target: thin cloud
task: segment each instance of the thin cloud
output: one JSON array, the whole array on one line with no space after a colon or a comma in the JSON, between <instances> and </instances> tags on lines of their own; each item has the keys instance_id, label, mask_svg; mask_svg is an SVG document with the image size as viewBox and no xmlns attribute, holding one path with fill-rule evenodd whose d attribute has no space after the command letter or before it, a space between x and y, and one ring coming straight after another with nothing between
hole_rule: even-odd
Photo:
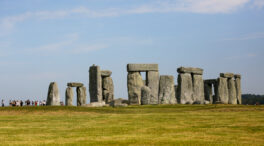
<instances>
[{"instance_id":1,"label":"thin cloud","mask_svg":"<svg viewBox=\"0 0 264 146\"><path fill-rule=\"evenodd\" d=\"M253 9L255 7L259 9L263 8L264 6L264 0L255 0L253 3Z\"/></svg>"}]
</instances>

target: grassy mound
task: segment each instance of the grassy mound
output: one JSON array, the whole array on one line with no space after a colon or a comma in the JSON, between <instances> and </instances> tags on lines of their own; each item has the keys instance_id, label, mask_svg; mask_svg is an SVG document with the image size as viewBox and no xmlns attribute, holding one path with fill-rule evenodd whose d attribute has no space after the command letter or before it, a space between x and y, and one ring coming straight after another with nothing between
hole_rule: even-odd
<instances>
[{"instance_id":1,"label":"grassy mound","mask_svg":"<svg viewBox=\"0 0 264 146\"><path fill-rule=\"evenodd\" d=\"M151 106L133 106L118 108L105 107L101 108L71 107L8 107L0 108L0 137L1 145L13 144L26 145L52 145L56 144L61 145L131 145L260 145L264 144L264 106L245 106L239 105L235 106L229 105L157 105Z\"/></svg>"}]
</instances>

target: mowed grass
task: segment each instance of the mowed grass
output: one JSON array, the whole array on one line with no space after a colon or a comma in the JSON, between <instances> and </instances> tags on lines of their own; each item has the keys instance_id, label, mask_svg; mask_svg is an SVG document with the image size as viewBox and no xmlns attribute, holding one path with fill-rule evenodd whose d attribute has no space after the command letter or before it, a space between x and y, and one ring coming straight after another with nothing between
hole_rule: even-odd
<instances>
[{"instance_id":1,"label":"mowed grass","mask_svg":"<svg viewBox=\"0 0 264 146\"><path fill-rule=\"evenodd\" d=\"M82 145L264 145L264 106L222 105L151 105L149 106L132 106L120 108L105 107L101 108L73 107L8 107L0 108L0 145Z\"/></svg>"}]
</instances>

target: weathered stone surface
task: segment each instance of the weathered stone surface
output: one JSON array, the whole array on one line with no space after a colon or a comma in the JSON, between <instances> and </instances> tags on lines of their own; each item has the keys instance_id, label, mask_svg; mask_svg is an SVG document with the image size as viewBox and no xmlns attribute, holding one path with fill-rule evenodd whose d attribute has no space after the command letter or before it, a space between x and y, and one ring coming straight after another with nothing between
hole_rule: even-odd
<instances>
[{"instance_id":1,"label":"weathered stone surface","mask_svg":"<svg viewBox=\"0 0 264 146\"><path fill-rule=\"evenodd\" d=\"M228 81L228 87L229 99L228 103L231 104L237 104L237 99L236 92L235 81L231 78L229 78Z\"/></svg>"},{"instance_id":2,"label":"weathered stone surface","mask_svg":"<svg viewBox=\"0 0 264 146\"><path fill-rule=\"evenodd\" d=\"M65 105L68 106L73 106L73 96L74 98L73 88L71 87L69 87L66 89L65 98L66 96L65 101Z\"/></svg>"},{"instance_id":3,"label":"weathered stone surface","mask_svg":"<svg viewBox=\"0 0 264 146\"><path fill-rule=\"evenodd\" d=\"M141 103L142 105L146 105L150 104L151 93L151 89L149 87L145 86L144 85L141 89Z\"/></svg>"},{"instance_id":4,"label":"weathered stone surface","mask_svg":"<svg viewBox=\"0 0 264 146\"><path fill-rule=\"evenodd\" d=\"M110 70L101 70L101 76L104 77L110 77L112 73Z\"/></svg>"},{"instance_id":5,"label":"weathered stone surface","mask_svg":"<svg viewBox=\"0 0 264 146\"><path fill-rule=\"evenodd\" d=\"M113 81L111 77L105 77L101 80L103 80L102 87L103 85L103 101L107 102L105 103L110 103L114 98L114 88Z\"/></svg>"},{"instance_id":6,"label":"weathered stone surface","mask_svg":"<svg viewBox=\"0 0 264 146\"><path fill-rule=\"evenodd\" d=\"M160 76L159 94L159 103L162 104L176 104L177 102L175 95L174 81L174 77L173 76L163 75L164 76Z\"/></svg>"},{"instance_id":7,"label":"weathered stone surface","mask_svg":"<svg viewBox=\"0 0 264 146\"><path fill-rule=\"evenodd\" d=\"M219 103L220 102L224 104L228 104L229 97L228 86L227 82L227 78L220 77L219 79L218 77L217 93L216 95L217 101L214 101Z\"/></svg>"},{"instance_id":8,"label":"weathered stone surface","mask_svg":"<svg viewBox=\"0 0 264 146\"><path fill-rule=\"evenodd\" d=\"M194 102L193 99L193 88L192 77L190 73L180 73L178 76L178 96L180 99L180 104L192 104Z\"/></svg>"},{"instance_id":9,"label":"weathered stone surface","mask_svg":"<svg viewBox=\"0 0 264 146\"><path fill-rule=\"evenodd\" d=\"M129 104L135 104L140 105L141 103L141 89L144 84L143 83L142 77L141 76L139 72L128 72L127 81L128 92Z\"/></svg>"},{"instance_id":10,"label":"weathered stone surface","mask_svg":"<svg viewBox=\"0 0 264 146\"><path fill-rule=\"evenodd\" d=\"M216 84L217 83L217 79L208 79L203 81L205 82L203 83L210 84Z\"/></svg>"},{"instance_id":11,"label":"weathered stone surface","mask_svg":"<svg viewBox=\"0 0 264 146\"><path fill-rule=\"evenodd\" d=\"M117 99L116 99L112 101L111 100L110 106L115 107L124 107L128 106L128 101L124 99L120 98L119 98Z\"/></svg>"},{"instance_id":12,"label":"weathered stone surface","mask_svg":"<svg viewBox=\"0 0 264 146\"><path fill-rule=\"evenodd\" d=\"M218 90L218 81L214 84L213 85L214 89L213 102L214 103L216 103L218 100L218 95L217 97L218 93L217 94Z\"/></svg>"},{"instance_id":13,"label":"weathered stone surface","mask_svg":"<svg viewBox=\"0 0 264 146\"><path fill-rule=\"evenodd\" d=\"M88 104L87 104L83 106L90 107L102 107L107 106L104 101L100 102L95 102Z\"/></svg>"},{"instance_id":14,"label":"weathered stone surface","mask_svg":"<svg viewBox=\"0 0 264 146\"><path fill-rule=\"evenodd\" d=\"M77 90L77 106L84 106L86 103L86 96L87 98L86 91L86 87L77 87L76 92Z\"/></svg>"},{"instance_id":15,"label":"weathered stone surface","mask_svg":"<svg viewBox=\"0 0 264 146\"><path fill-rule=\"evenodd\" d=\"M234 76L234 74L232 73L220 73L220 77L227 78L233 78Z\"/></svg>"},{"instance_id":16,"label":"weathered stone surface","mask_svg":"<svg viewBox=\"0 0 264 146\"><path fill-rule=\"evenodd\" d=\"M177 104L178 103L180 103L180 100L178 96L178 85L174 85L175 96Z\"/></svg>"},{"instance_id":17,"label":"weathered stone surface","mask_svg":"<svg viewBox=\"0 0 264 146\"><path fill-rule=\"evenodd\" d=\"M241 90L241 77L239 78L235 78L236 93L237 99L237 104L242 104Z\"/></svg>"},{"instance_id":18,"label":"weathered stone surface","mask_svg":"<svg viewBox=\"0 0 264 146\"><path fill-rule=\"evenodd\" d=\"M127 67L127 71L130 72L141 72L152 71L156 71L160 70L158 68L158 64L128 64Z\"/></svg>"},{"instance_id":19,"label":"weathered stone surface","mask_svg":"<svg viewBox=\"0 0 264 146\"><path fill-rule=\"evenodd\" d=\"M151 97L149 103L150 104L158 104L159 100L158 101L159 91L159 72L155 71L148 71L146 74L146 85L150 88L151 92Z\"/></svg>"},{"instance_id":20,"label":"weathered stone surface","mask_svg":"<svg viewBox=\"0 0 264 146\"><path fill-rule=\"evenodd\" d=\"M204 91L204 82L202 76L203 75L198 75L194 74L192 78L193 78L193 96L194 102L196 102L200 104L204 104L204 98L205 100Z\"/></svg>"},{"instance_id":21,"label":"weathered stone surface","mask_svg":"<svg viewBox=\"0 0 264 146\"><path fill-rule=\"evenodd\" d=\"M185 67L181 67L177 69L177 72L180 73L189 73L201 75L203 74L203 69L199 68Z\"/></svg>"},{"instance_id":22,"label":"weathered stone surface","mask_svg":"<svg viewBox=\"0 0 264 146\"><path fill-rule=\"evenodd\" d=\"M213 97L212 88L212 84L208 83L207 84L205 80L204 85L204 90L205 96L205 100L212 104L213 102Z\"/></svg>"},{"instance_id":23,"label":"weathered stone surface","mask_svg":"<svg viewBox=\"0 0 264 146\"><path fill-rule=\"evenodd\" d=\"M73 87L80 87L85 86L81 83L71 82L66 84L68 85L66 86Z\"/></svg>"},{"instance_id":24,"label":"weathered stone surface","mask_svg":"<svg viewBox=\"0 0 264 146\"><path fill-rule=\"evenodd\" d=\"M235 74L234 77L237 78L241 78L241 75L239 74Z\"/></svg>"},{"instance_id":25,"label":"weathered stone surface","mask_svg":"<svg viewBox=\"0 0 264 146\"><path fill-rule=\"evenodd\" d=\"M55 82L51 82L49 86L47 98L47 105L54 106L59 106L60 104L60 96L57 83Z\"/></svg>"},{"instance_id":26,"label":"weathered stone surface","mask_svg":"<svg viewBox=\"0 0 264 146\"><path fill-rule=\"evenodd\" d=\"M102 80L100 68L99 66L94 66L94 65L90 67L89 72L89 86L90 100L91 104L93 102L102 102Z\"/></svg>"}]
</instances>

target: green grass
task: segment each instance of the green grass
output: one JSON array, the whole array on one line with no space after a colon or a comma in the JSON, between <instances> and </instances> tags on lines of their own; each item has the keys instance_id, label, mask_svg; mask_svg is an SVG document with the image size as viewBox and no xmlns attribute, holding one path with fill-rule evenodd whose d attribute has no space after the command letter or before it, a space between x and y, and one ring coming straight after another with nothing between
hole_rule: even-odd
<instances>
[{"instance_id":1,"label":"green grass","mask_svg":"<svg viewBox=\"0 0 264 146\"><path fill-rule=\"evenodd\" d=\"M0 108L0 145L52 145L56 144L61 145L264 145L264 106L244 106L240 105L236 106L228 105L159 105L154 106L132 106L121 108L113 108L109 107L97 108L75 107L10 107Z\"/></svg>"}]
</instances>

